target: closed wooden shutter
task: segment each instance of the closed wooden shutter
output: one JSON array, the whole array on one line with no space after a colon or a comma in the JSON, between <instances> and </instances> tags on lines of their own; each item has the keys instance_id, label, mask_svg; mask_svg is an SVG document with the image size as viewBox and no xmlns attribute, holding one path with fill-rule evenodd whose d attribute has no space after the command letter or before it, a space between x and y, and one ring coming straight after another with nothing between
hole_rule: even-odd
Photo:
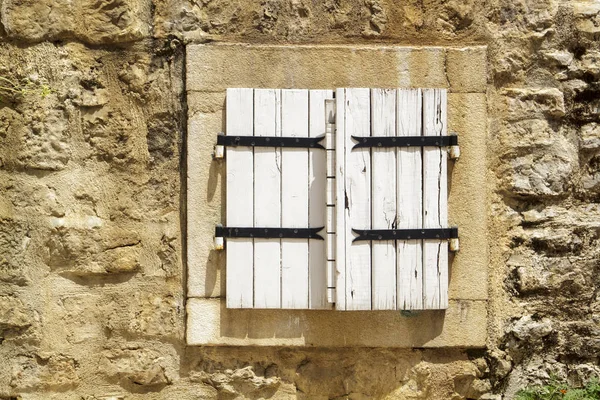
<instances>
[{"instance_id":1,"label":"closed wooden shutter","mask_svg":"<svg viewBox=\"0 0 600 400\"><path fill-rule=\"evenodd\" d=\"M396 309L411 310L448 308L448 243L444 240L420 240L354 241L356 234L353 230L447 228L447 153L444 147L353 148L357 142L351 137L379 136L443 136L447 135L446 110L446 91L441 89L410 90L394 89L336 89L337 115L336 121L337 239L336 253L337 259L336 310L377 310Z\"/></svg>"},{"instance_id":2,"label":"closed wooden shutter","mask_svg":"<svg viewBox=\"0 0 600 400\"><path fill-rule=\"evenodd\" d=\"M316 149L238 146L227 148L226 161L226 221L228 226L266 228L301 228L322 227L326 226L326 151ZM229 238L227 242L226 269L226 301L229 308L331 309L327 299L327 280L325 242L318 240L283 238ZM226 111L226 136L312 137L325 136L325 99L333 99L333 90L293 90L236 88L227 90Z\"/></svg>"},{"instance_id":3,"label":"closed wooden shutter","mask_svg":"<svg viewBox=\"0 0 600 400\"><path fill-rule=\"evenodd\" d=\"M356 230L387 229L426 229L447 227L447 155L445 147L376 147L354 148L357 137L446 136L446 91L439 89L347 89L330 90L228 89L226 109L226 136L259 136L292 138L327 137L322 143L325 148L228 146L226 157L226 222L229 227L265 228L326 228L320 233L326 240L287 238L228 238L226 260L226 300L228 308L329 309L334 303L337 310L396 310L445 309L448 303L448 243L444 240L386 240L356 241Z\"/></svg>"}]
</instances>

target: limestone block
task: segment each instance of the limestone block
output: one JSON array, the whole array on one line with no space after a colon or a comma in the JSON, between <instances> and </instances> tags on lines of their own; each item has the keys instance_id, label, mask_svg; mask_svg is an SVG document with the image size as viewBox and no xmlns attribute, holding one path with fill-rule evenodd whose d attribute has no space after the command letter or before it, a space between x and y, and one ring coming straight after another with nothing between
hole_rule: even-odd
<instances>
[{"instance_id":1,"label":"limestone block","mask_svg":"<svg viewBox=\"0 0 600 400\"><path fill-rule=\"evenodd\" d=\"M46 254L45 261L52 269L61 273L83 276L88 275L119 273L129 273L136 272L140 266L139 262L140 246L141 240L136 232L116 227L109 227L99 228L103 222L98 218L91 217L86 219L87 227L67 225L64 223L73 224L72 220L61 218L53 219L51 223L55 226L46 242Z\"/></svg>"},{"instance_id":2,"label":"limestone block","mask_svg":"<svg viewBox=\"0 0 600 400\"><path fill-rule=\"evenodd\" d=\"M499 175L500 176L510 173L508 169L512 169L512 181L507 183L508 191L514 195L527 196L558 196L563 194L568 188L574 167L573 161L569 154L557 153L543 154L539 153L522 156L515 159L508 165L500 170Z\"/></svg>"},{"instance_id":3,"label":"limestone block","mask_svg":"<svg viewBox=\"0 0 600 400\"><path fill-rule=\"evenodd\" d=\"M581 182L581 186L584 191L588 194L596 194L600 192L600 172L594 169L590 170L592 171L587 171L583 176Z\"/></svg>"},{"instance_id":4,"label":"limestone block","mask_svg":"<svg viewBox=\"0 0 600 400\"><path fill-rule=\"evenodd\" d=\"M572 63L574 56L571 52L567 51L544 51L542 53L545 60L549 62L558 66L565 67L569 66Z\"/></svg>"},{"instance_id":5,"label":"limestone block","mask_svg":"<svg viewBox=\"0 0 600 400\"><path fill-rule=\"evenodd\" d=\"M522 317L514 323L510 330L518 339L531 341L534 342L538 342L544 337L549 335L553 331L551 322L549 319L545 318L541 320L534 320L531 316L527 315Z\"/></svg>"},{"instance_id":6,"label":"limestone block","mask_svg":"<svg viewBox=\"0 0 600 400\"><path fill-rule=\"evenodd\" d=\"M30 244L31 239L26 225L13 220L0 218L0 282L5 282L20 285L28 284L29 280L25 267L25 254Z\"/></svg>"},{"instance_id":7,"label":"limestone block","mask_svg":"<svg viewBox=\"0 0 600 400\"><path fill-rule=\"evenodd\" d=\"M180 133L180 129L175 122L178 116L166 113L162 113L154 115L148 120L147 125L148 131L146 139L150 162L153 164L163 163L174 159L177 152L177 145Z\"/></svg>"},{"instance_id":8,"label":"limestone block","mask_svg":"<svg viewBox=\"0 0 600 400\"><path fill-rule=\"evenodd\" d=\"M66 294L58 293L53 297L53 303L57 305L51 310L46 311L48 315L52 315L51 319L46 321L43 327L45 333L53 335L53 348L59 348L62 346L77 345L84 345L91 349L96 347L96 343L104 338L106 331L101 321L105 318L103 309L107 302L102 296L88 293L77 293L67 292ZM53 281L57 288L61 284L61 278L55 277Z\"/></svg>"},{"instance_id":9,"label":"limestone block","mask_svg":"<svg viewBox=\"0 0 600 400\"><path fill-rule=\"evenodd\" d=\"M572 175L579 163L576 144L570 139L571 133L565 128L556 130L546 119L536 118L505 122L500 126L498 137L502 151L498 154L502 163L496 172L503 192L509 196L562 196L572 183Z\"/></svg>"},{"instance_id":10,"label":"limestone block","mask_svg":"<svg viewBox=\"0 0 600 400\"><path fill-rule=\"evenodd\" d=\"M25 306L18 298L10 296L0 296L0 335L3 335L4 331L9 330L17 330L17 331L25 329L32 325L33 321L33 316L32 311Z\"/></svg>"},{"instance_id":11,"label":"limestone block","mask_svg":"<svg viewBox=\"0 0 600 400\"><path fill-rule=\"evenodd\" d=\"M194 382L201 382L214 387L221 396L247 396L269 398L276 392L281 384L280 378L276 377L262 377L256 375L252 366L248 366L237 370L228 370L211 373L201 371L191 374L190 380Z\"/></svg>"},{"instance_id":12,"label":"limestone block","mask_svg":"<svg viewBox=\"0 0 600 400\"><path fill-rule=\"evenodd\" d=\"M182 304L173 294L155 287L144 287L139 290L126 295L114 296L112 300L108 302L106 309L107 317L105 328L113 332L128 335L168 338L179 338L179 334L182 330L181 322L183 310Z\"/></svg>"},{"instance_id":13,"label":"limestone block","mask_svg":"<svg viewBox=\"0 0 600 400\"><path fill-rule=\"evenodd\" d=\"M68 390L77 387L80 381L77 371L77 361L71 356L59 353L45 353L39 352L32 356L20 356L13 360L12 373L10 381L10 386L19 391L43 390L62 391Z\"/></svg>"},{"instance_id":14,"label":"limestone block","mask_svg":"<svg viewBox=\"0 0 600 400\"><path fill-rule=\"evenodd\" d=\"M128 347L106 350L101 354L100 371L105 374L108 378L113 380L126 387L136 386L155 387L162 387L172 383L174 378L173 373L173 361L170 354L161 352L140 346L130 345Z\"/></svg>"},{"instance_id":15,"label":"limestone block","mask_svg":"<svg viewBox=\"0 0 600 400\"><path fill-rule=\"evenodd\" d=\"M573 3L573 12L576 18L576 29L583 34L593 39L600 31L600 4L594 0L581 0Z\"/></svg>"},{"instance_id":16,"label":"limestone block","mask_svg":"<svg viewBox=\"0 0 600 400\"><path fill-rule=\"evenodd\" d=\"M145 158L147 149L146 144L138 135L132 122L131 110L127 110L116 108L109 106L98 108L96 107L82 110L82 120L84 137L86 141L90 146L92 152L98 159L109 162L111 166L122 168L131 168L131 164L141 161ZM142 145L144 151L142 154Z\"/></svg>"},{"instance_id":17,"label":"limestone block","mask_svg":"<svg viewBox=\"0 0 600 400\"><path fill-rule=\"evenodd\" d=\"M516 268L517 280L517 289L522 293L531 293L536 291L548 289L549 287L549 273L543 270L542 266L538 264L526 263L523 265L519 266L514 256L511 257L506 264L510 267Z\"/></svg>"},{"instance_id":18,"label":"limestone block","mask_svg":"<svg viewBox=\"0 0 600 400\"><path fill-rule=\"evenodd\" d=\"M449 298L454 299L488 299L488 274L487 207L488 199L486 189L487 176L484 172L487 167L486 142L487 128L487 103L485 94L475 93L451 93L448 97L448 122L449 132L457 132L462 155L458 161L448 163L450 168L448 205L450 226L459 226L460 243L461 250L454 254L450 270Z\"/></svg>"},{"instance_id":19,"label":"limestone block","mask_svg":"<svg viewBox=\"0 0 600 400\"><path fill-rule=\"evenodd\" d=\"M516 144L514 149L508 148L506 153L502 155L503 163L497 172L502 190L509 196L560 196L567 190L572 183L572 175L579 162L576 147L570 140L561 133L546 129L534 130L539 127L543 128L544 124L533 123L521 124L516 123L515 128L515 135L511 136ZM527 131L531 129L531 135L525 135L521 137L517 134L522 127ZM528 149L527 153L523 154L519 149ZM543 136L545 131L548 136Z\"/></svg>"},{"instance_id":20,"label":"limestone block","mask_svg":"<svg viewBox=\"0 0 600 400\"><path fill-rule=\"evenodd\" d=\"M585 74L590 74L596 77L596 78L600 76L600 51L593 51L588 51L582 56L580 65L581 71Z\"/></svg>"},{"instance_id":21,"label":"limestone block","mask_svg":"<svg viewBox=\"0 0 600 400\"><path fill-rule=\"evenodd\" d=\"M396 311L382 311L340 312L322 311L227 309L222 299L212 299L190 298L187 303L187 344L192 345L265 346L384 347L484 347L486 339L487 302L480 300L450 300L450 305L447 311L431 311L405 316Z\"/></svg>"},{"instance_id":22,"label":"limestone block","mask_svg":"<svg viewBox=\"0 0 600 400\"><path fill-rule=\"evenodd\" d=\"M300 88L321 89L343 87L429 87L448 88L448 82L445 69L446 54L445 49L438 47L345 46L259 46L232 44L221 44L217 45L193 45L187 47L187 91L221 92L228 87Z\"/></svg>"},{"instance_id":23,"label":"limestone block","mask_svg":"<svg viewBox=\"0 0 600 400\"><path fill-rule=\"evenodd\" d=\"M6 134L6 148L4 152L0 149L0 165L8 169L31 169L55 171L65 169L71 157L71 151L69 141L67 118L65 112L48 101L43 100L40 104L31 104L27 113L21 114L7 108L3 109L0 113L0 126L4 126Z\"/></svg>"},{"instance_id":24,"label":"limestone block","mask_svg":"<svg viewBox=\"0 0 600 400\"><path fill-rule=\"evenodd\" d=\"M485 93L487 85L487 47L472 47L456 49L448 49L447 54L447 73L451 92L474 92Z\"/></svg>"},{"instance_id":25,"label":"limestone block","mask_svg":"<svg viewBox=\"0 0 600 400\"><path fill-rule=\"evenodd\" d=\"M510 88L503 91L505 98L506 115L510 121L514 121L526 119L532 119L541 117L548 118L557 118L562 117L566 114L563 94L559 89L553 88Z\"/></svg>"},{"instance_id":26,"label":"limestone block","mask_svg":"<svg viewBox=\"0 0 600 400\"><path fill-rule=\"evenodd\" d=\"M510 156L527 151L531 151L535 149L546 149L551 147L557 142L559 134L550 125L546 119L526 119L521 121L513 121L504 123L500 126L498 137L503 150L502 156Z\"/></svg>"},{"instance_id":27,"label":"limestone block","mask_svg":"<svg viewBox=\"0 0 600 400\"><path fill-rule=\"evenodd\" d=\"M222 108L216 112L208 113L199 113L190 118L188 134L188 154L193 154L192 158L188 156L187 197L189 202L187 209L188 233L187 243L188 263L188 295L195 297L215 297L221 294L221 285L225 283L221 278L221 269L224 264L224 253L214 250L214 226L224 222L224 215L221 203L223 187L224 167L223 161L213 160L212 156L216 142L217 133L223 131L222 120ZM219 96L224 100L224 93ZM205 97L203 95L193 97Z\"/></svg>"},{"instance_id":28,"label":"limestone block","mask_svg":"<svg viewBox=\"0 0 600 400\"><path fill-rule=\"evenodd\" d=\"M2 8L2 23L9 37L33 42L71 38L75 38L91 44L100 44L129 42L139 40L147 36L149 32L148 19L150 15L150 5L148 1L113 0L99 3L94 0L71 1L65 0L6 0Z\"/></svg>"}]
</instances>

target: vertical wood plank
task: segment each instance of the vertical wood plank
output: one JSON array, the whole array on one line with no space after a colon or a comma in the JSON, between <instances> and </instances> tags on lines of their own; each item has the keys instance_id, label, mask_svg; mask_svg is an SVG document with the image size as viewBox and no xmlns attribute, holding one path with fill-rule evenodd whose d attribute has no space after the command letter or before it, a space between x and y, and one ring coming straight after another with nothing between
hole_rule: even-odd
<instances>
[{"instance_id":1,"label":"vertical wood plank","mask_svg":"<svg viewBox=\"0 0 600 400\"><path fill-rule=\"evenodd\" d=\"M422 172L422 148L405 148L397 148L398 165L397 182L397 220L399 229L413 229L422 228L423 207L422 196L423 177ZM398 266L398 287L397 301L398 309L407 310L418 310L423 308L423 259L422 252L423 240L404 240L397 242ZM410 89L408 90L398 90L398 98L397 105L398 109L397 136L422 136L422 94L420 89Z\"/></svg>"},{"instance_id":2,"label":"vertical wood plank","mask_svg":"<svg viewBox=\"0 0 600 400\"><path fill-rule=\"evenodd\" d=\"M235 148L227 148L226 207L226 218L228 226L252 227L254 222L253 213L254 209L253 200L254 187L253 158L253 149L249 147L239 147ZM226 303L228 308L253 308L253 240L245 238L227 240L226 275ZM253 135L253 89L236 88L227 90L226 107L226 135Z\"/></svg>"},{"instance_id":3,"label":"vertical wood plank","mask_svg":"<svg viewBox=\"0 0 600 400\"><path fill-rule=\"evenodd\" d=\"M335 145L335 159L336 205L335 209L336 229L335 261L336 271L336 301L335 306L337 310L347 310L346 297L346 213L345 176L346 144L345 119L346 89L338 88L336 91L336 122Z\"/></svg>"},{"instance_id":4,"label":"vertical wood plank","mask_svg":"<svg viewBox=\"0 0 600 400\"><path fill-rule=\"evenodd\" d=\"M396 229L396 153L394 148L372 148L372 229ZM396 241L373 241L372 246L372 309L377 310L396 310L396 297L397 293L396 284ZM396 90L390 89L371 89L371 124L373 136L396 136Z\"/></svg>"},{"instance_id":5,"label":"vertical wood plank","mask_svg":"<svg viewBox=\"0 0 600 400\"><path fill-rule=\"evenodd\" d=\"M308 179L309 201L308 207L309 213L309 227L326 227L327 223L326 212L326 185L327 177L326 152L319 149L311 149L309 153L309 175ZM309 309L325 309L330 308L327 297L327 272L326 265L327 259L325 241L315 240L309 240ZM325 101L334 97L332 90L310 90L309 95L309 137L325 136L326 128ZM326 228L321 234L326 235Z\"/></svg>"},{"instance_id":6,"label":"vertical wood plank","mask_svg":"<svg viewBox=\"0 0 600 400\"><path fill-rule=\"evenodd\" d=\"M280 227L281 223L281 149L275 148L255 147L254 152L254 222L256 227ZM254 242L254 308L281 308L281 282L280 265L281 261L280 240L274 239L262 239L256 238ZM281 108L280 91L272 89L254 89L254 136L281 136L281 127L280 112Z\"/></svg>"},{"instance_id":7,"label":"vertical wood plank","mask_svg":"<svg viewBox=\"0 0 600 400\"><path fill-rule=\"evenodd\" d=\"M423 173L424 177L423 198L424 209L423 222L425 228L447 228L447 149L434 147L425 147L423 153ZM445 309L448 305L448 241L425 240L423 249L424 271L424 309ZM446 135L447 131L447 94L445 89L428 89L423 91L423 113L424 135L429 136Z\"/></svg>"},{"instance_id":8,"label":"vertical wood plank","mask_svg":"<svg viewBox=\"0 0 600 400\"><path fill-rule=\"evenodd\" d=\"M289 148L282 151L282 189L281 193L282 215L282 226L288 228L305 228L309 225L308 194L308 171L309 155L307 149ZM282 239L281 249L282 261L282 308L291 309L308 309L308 239ZM308 90L282 90L281 98L282 102L282 137L308 137L309 133L308 118L309 107Z\"/></svg>"},{"instance_id":9,"label":"vertical wood plank","mask_svg":"<svg viewBox=\"0 0 600 400\"><path fill-rule=\"evenodd\" d=\"M353 243L354 234L351 229L371 229L371 157L369 148L363 148L352 150L354 143L351 136L361 137L370 135L370 90L363 88L346 89L345 110L345 136L346 158L345 162L346 174L345 178L346 216L346 302L346 310L371 310L371 243L362 241Z\"/></svg>"}]
</instances>

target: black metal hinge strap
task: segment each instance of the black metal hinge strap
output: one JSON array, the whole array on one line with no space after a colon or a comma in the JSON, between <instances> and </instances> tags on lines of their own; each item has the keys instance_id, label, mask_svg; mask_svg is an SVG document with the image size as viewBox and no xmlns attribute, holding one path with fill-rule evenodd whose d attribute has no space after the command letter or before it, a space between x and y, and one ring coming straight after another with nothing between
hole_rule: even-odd
<instances>
[{"instance_id":1,"label":"black metal hinge strap","mask_svg":"<svg viewBox=\"0 0 600 400\"><path fill-rule=\"evenodd\" d=\"M218 237L241 238L283 238L306 239L311 239L324 240L324 238L317 233L325 228L324 227L314 228L270 228L255 227L251 228L245 227L227 227L217 226L215 230L215 236Z\"/></svg>"},{"instance_id":2,"label":"black metal hinge strap","mask_svg":"<svg viewBox=\"0 0 600 400\"><path fill-rule=\"evenodd\" d=\"M354 233L360 235L352 241L377 240L412 240L441 239L439 240L458 238L458 228L453 227L451 228L417 229L403 229L381 230L359 230L353 229Z\"/></svg>"},{"instance_id":3,"label":"black metal hinge strap","mask_svg":"<svg viewBox=\"0 0 600 400\"><path fill-rule=\"evenodd\" d=\"M258 136L230 136L218 135L217 140L217 145L220 145L230 147L242 146L255 147L277 147L300 148L306 148L325 149L320 143L325 137L324 136L314 137L280 137Z\"/></svg>"},{"instance_id":4,"label":"black metal hinge strap","mask_svg":"<svg viewBox=\"0 0 600 400\"><path fill-rule=\"evenodd\" d=\"M393 137L389 136L385 137L362 137L352 136L353 139L358 142L353 148L381 147L385 148L394 147L423 147L427 146L434 147L458 146L458 135L450 135L448 136L399 136Z\"/></svg>"}]
</instances>

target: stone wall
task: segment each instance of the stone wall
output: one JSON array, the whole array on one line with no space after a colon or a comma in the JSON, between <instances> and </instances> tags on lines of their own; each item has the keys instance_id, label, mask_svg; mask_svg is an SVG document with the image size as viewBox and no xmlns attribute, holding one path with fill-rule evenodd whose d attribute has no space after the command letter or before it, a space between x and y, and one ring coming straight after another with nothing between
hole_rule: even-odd
<instances>
[{"instance_id":1,"label":"stone wall","mask_svg":"<svg viewBox=\"0 0 600 400\"><path fill-rule=\"evenodd\" d=\"M405 0L266 0L258 1L224 0L1 0L0 86L20 89L0 91L0 399L122 399L345 398L436 399L495 398L490 393L503 393L509 399L520 386L556 375L578 383L600 373L597 363L600 346L599 316L600 188L600 3L593 0ZM488 45L488 158L490 263L487 350L474 352L458 349L374 349L189 347L185 345L186 254L184 245L186 124L185 73L186 44L212 41L262 43L320 43L461 46Z\"/></svg>"}]
</instances>

